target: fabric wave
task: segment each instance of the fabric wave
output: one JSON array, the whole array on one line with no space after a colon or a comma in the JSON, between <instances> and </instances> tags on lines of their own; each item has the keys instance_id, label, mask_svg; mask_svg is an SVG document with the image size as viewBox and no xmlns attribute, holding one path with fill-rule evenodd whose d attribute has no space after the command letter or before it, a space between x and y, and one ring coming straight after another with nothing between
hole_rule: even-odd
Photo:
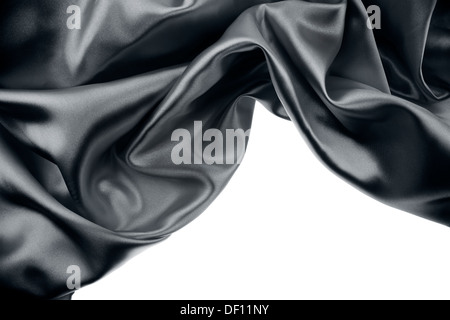
<instances>
[{"instance_id":1,"label":"fabric wave","mask_svg":"<svg viewBox=\"0 0 450 320\"><path fill-rule=\"evenodd\" d=\"M201 214L228 183L239 164L173 164L171 134L178 128L186 128L195 135L194 122L201 121L205 130L250 129L255 99L276 115L291 120L285 125L295 125L321 160L334 172L364 192L389 205L447 225L450 217L450 4L443 0L323 0L319 1L211 0L82 0L40 1L8 0L0 4L0 290L5 297L64 298L73 293L67 286L67 266L78 265L82 271L82 285L93 283L137 250L165 239ZM83 9L81 30L66 29L66 8L73 4ZM367 29L367 10L370 5L380 6L382 29Z\"/></svg>"}]
</instances>

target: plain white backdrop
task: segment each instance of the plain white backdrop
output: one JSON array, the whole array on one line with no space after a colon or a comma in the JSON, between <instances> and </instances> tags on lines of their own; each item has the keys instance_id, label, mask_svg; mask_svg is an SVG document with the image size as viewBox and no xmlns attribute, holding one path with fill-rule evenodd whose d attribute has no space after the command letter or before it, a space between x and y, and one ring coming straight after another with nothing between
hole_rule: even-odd
<instances>
[{"instance_id":1,"label":"plain white backdrop","mask_svg":"<svg viewBox=\"0 0 450 320\"><path fill-rule=\"evenodd\" d=\"M77 292L73 299L323 299L450 299L450 229L378 203L335 176L316 158L292 123L278 118L257 104L247 155L241 166L225 190L200 217L165 241L149 248L100 281Z\"/></svg>"}]
</instances>

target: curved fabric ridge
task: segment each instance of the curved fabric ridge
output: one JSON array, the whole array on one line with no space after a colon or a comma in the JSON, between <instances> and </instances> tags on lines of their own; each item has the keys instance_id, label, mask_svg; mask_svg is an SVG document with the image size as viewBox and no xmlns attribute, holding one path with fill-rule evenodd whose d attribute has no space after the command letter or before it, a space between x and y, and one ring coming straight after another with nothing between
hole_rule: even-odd
<instances>
[{"instance_id":1,"label":"curved fabric ridge","mask_svg":"<svg viewBox=\"0 0 450 320\"><path fill-rule=\"evenodd\" d=\"M81 268L83 286L94 282L139 249L165 239L201 214L224 188L240 164L175 164L170 156L176 143L170 139L175 129L184 128L194 137L198 134L195 124L201 122L203 131L250 130L255 99L276 115L291 120L326 166L351 184L386 204L449 226L450 192L450 61L450 6L443 0L323 0L319 1L209 0L156 0L40 1L8 0L0 3L0 132L0 292L7 297L59 298L70 296L74 291L67 286L67 267L73 264ZM82 29L66 29L66 8L75 3L83 10ZM378 5L382 13L382 29L373 31L367 27L367 7Z\"/></svg>"}]
</instances>

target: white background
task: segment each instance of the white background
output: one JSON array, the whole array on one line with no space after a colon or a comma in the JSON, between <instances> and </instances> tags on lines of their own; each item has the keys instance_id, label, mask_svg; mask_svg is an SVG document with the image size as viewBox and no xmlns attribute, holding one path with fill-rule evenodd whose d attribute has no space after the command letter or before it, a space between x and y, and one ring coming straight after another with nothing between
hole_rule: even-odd
<instances>
[{"instance_id":1,"label":"white background","mask_svg":"<svg viewBox=\"0 0 450 320\"><path fill-rule=\"evenodd\" d=\"M292 123L275 117L261 106L257 106L250 140L246 156L241 166L227 187L215 202L196 220L164 242L151 247L100 281L77 292L73 299L450 299L450 232L448 228L380 204L342 181L327 169L312 153Z\"/></svg>"}]
</instances>

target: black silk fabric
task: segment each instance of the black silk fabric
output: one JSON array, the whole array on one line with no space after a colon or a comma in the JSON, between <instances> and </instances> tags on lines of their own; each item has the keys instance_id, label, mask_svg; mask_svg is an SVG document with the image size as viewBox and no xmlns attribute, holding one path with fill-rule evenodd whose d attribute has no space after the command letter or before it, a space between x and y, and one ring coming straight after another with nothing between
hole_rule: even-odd
<instances>
[{"instance_id":1,"label":"black silk fabric","mask_svg":"<svg viewBox=\"0 0 450 320\"><path fill-rule=\"evenodd\" d=\"M82 272L82 286L94 282L139 249L162 240L200 215L222 190L239 165L175 165L171 159L171 133L178 128L192 129L194 121L202 121L205 129L250 129L255 99L276 115L291 120L285 125L296 125L319 158L334 172L364 192L389 205L447 225L450 221L450 4L447 0L312 0L306 1L224 0L3 0L0 6L0 292L8 297L62 298L71 294L66 284L68 265L78 265ZM66 25L69 5L79 5L81 12L81 30L69 30ZM381 30L367 28L367 7L377 5L381 10ZM278 163L265 170L277 170Z\"/></svg>"}]
</instances>

